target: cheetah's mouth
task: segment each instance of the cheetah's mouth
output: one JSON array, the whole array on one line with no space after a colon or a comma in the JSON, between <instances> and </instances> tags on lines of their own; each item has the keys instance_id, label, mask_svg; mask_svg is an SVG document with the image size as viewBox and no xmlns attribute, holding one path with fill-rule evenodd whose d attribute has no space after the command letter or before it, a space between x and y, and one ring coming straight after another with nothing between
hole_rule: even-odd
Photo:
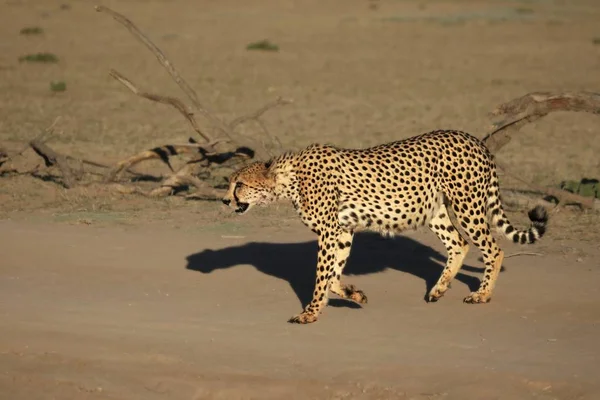
<instances>
[{"instance_id":1,"label":"cheetah's mouth","mask_svg":"<svg viewBox=\"0 0 600 400\"><path fill-rule=\"evenodd\" d=\"M248 210L249 206L249 203L244 203L238 202L238 208L234 211L238 214L242 214L244 213Z\"/></svg>"}]
</instances>

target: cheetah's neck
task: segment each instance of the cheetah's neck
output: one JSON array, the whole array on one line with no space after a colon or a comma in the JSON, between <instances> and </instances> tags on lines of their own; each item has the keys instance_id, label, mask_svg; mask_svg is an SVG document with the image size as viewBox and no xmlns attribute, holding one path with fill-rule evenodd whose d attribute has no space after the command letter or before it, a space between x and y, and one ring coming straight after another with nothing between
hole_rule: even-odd
<instances>
[{"instance_id":1,"label":"cheetah's neck","mask_svg":"<svg viewBox=\"0 0 600 400\"><path fill-rule=\"evenodd\" d=\"M274 164L271 169L271 173L273 174L275 181L275 186L274 193L277 199L288 199L295 203L297 202L299 192L298 187L298 180L295 172L297 161L293 154L288 153L281 156L274 160Z\"/></svg>"}]
</instances>

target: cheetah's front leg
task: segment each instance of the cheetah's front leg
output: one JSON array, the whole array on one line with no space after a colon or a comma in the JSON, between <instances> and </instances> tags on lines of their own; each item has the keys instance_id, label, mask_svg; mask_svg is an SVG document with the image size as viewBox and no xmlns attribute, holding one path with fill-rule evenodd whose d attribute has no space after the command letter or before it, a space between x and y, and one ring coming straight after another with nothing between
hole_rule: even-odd
<instances>
[{"instance_id":1,"label":"cheetah's front leg","mask_svg":"<svg viewBox=\"0 0 600 400\"><path fill-rule=\"evenodd\" d=\"M317 270L315 286L311 302L307 305L302 313L292 318L287 322L305 324L315 322L327 304L328 300L328 293L330 285L330 281L335 272L336 256L337 235L321 232L318 239L318 253Z\"/></svg>"},{"instance_id":2,"label":"cheetah's front leg","mask_svg":"<svg viewBox=\"0 0 600 400\"><path fill-rule=\"evenodd\" d=\"M330 287L331 292L345 299L349 299L361 304L367 304L367 297L362 290L357 289L354 285L341 283L341 277L348 258L349 257L352 244L353 236L353 232L341 231L338 237L336 248L336 263L334 267L334 272L331 278Z\"/></svg>"}]
</instances>

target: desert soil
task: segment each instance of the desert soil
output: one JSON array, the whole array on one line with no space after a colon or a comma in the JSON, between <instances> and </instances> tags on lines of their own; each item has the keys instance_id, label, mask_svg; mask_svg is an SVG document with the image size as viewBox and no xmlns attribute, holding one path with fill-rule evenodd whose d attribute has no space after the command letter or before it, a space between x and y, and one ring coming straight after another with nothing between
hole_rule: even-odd
<instances>
[{"instance_id":1,"label":"desert soil","mask_svg":"<svg viewBox=\"0 0 600 400\"><path fill-rule=\"evenodd\" d=\"M423 298L441 271L446 253L434 235L424 230L389 239L361 233L355 241L345 279L366 292L370 302L362 308L334 297L318 322L303 327L286 323L310 299L316 258L316 239L284 204L235 217L220 203L173 196L162 200L119 194L98 184L66 190L60 186L57 171L40 169L36 176L14 172L33 169L41 160L29 150L0 169L0 399L28 399L595 399L600 398L600 304L595 296L600 279L599 214L564 207L552 213L548 235L539 243L526 249L502 240L507 257L491 304L466 306L461 300L478 284L482 271L478 252L473 248L451 289L439 303L427 304ZM359 148L440 128L463 129L481 137L490 123L487 113L499 104L533 91L597 90L600 61L600 8L596 1L391 1L223 1L107 0L101 3L127 15L161 47L202 98L221 118L230 119L253 110L277 96L293 98L294 104L267 112L263 122L288 150L318 141ZM106 74L114 67L147 91L182 96L150 53L109 16L94 12L93 2L10 0L0 5L0 147L15 152L60 116L51 145L61 152L110 164L139 151L165 143L183 143L194 133L175 110L135 97ZM578 113L556 113L528 126L498 153L499 162L515 175L540 185L557 185L561 180L600 176L598 116ZM22 55L48 51L60 58L57 64L31 65L17 61ZM246 51L247 43L267 38L281 47L272 53ZM507 207L510 219L520 227L527 223L524 208ZM250 121L237 131L245 137L260 137L260 127ZM169 173L158 161L138 168L149 173ZM521 182L503 174L504 188L524 188ZM50 92L50 81L66 81L66 92ZM42 35L19 35L23 27L42 27ZM218 182L232 170L215 170L211 182Z\"/></svg>"}]
</instances>

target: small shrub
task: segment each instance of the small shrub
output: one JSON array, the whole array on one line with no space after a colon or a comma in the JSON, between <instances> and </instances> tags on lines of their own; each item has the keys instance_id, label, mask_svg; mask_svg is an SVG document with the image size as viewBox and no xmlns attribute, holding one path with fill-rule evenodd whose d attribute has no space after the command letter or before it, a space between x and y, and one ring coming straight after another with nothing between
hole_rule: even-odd
<instances>
[{"instance_id":1,"label":"small shrub","mask_svg":"<svg viewBox=\"0 0 600 400\"><path fill-rule=\"evenodd\" d=\"M535 11L531 8L523 7L518 7L520 8L516 8L515 11L518 14L533 14L534 12Z\"/></svg>"},{"instance_id":2,"label":"small shrub","mask_svg":"<svg viewBox=\"0 0 600 400\"><path fill-rule=\"evenodd\" d=\"M50 82L50 90L53 92L62 92L66 91L67 86L65 81L54 81Z\"/></svg>"},{"instance_id":3,"label":"small shrub","mask_svg":"<svg viewBox=\"0 0 600 400\"><path fill-rule=\"evenodd\" d=\"M20 30L20 34L23 35L39 35L43 33L43 29L40 27L36 27L25 27Z\"/></svg>"},{"instance_id":4,"label":"small shrub","mask_svg":"<svg viewBox=\"0 0 600 400\"><path fill-rule=\"evenodd\" d=\"M251 43L246 46L247 51L248 50L258 50L267 51L278 52L279 50L279 46L270 42L271 41L264 39L266 40L263 40Z\"/></svg>"},{"instance_id":5,"label":"small shrub","mask_svg":"<svg viewBox=\"0 0 600 400\"><path fill-rule=\"evenodd\" d=\"M19 62L45 63L58 63L58 57L51 53L37 53L33 54L30 54L19 57Z\"/></svg>"},{"instance_id":6,"label":"small shrub","mask_svg":"<svg viewBox=\"0 0 600 400\"><path fill-rule=\"evenodd\" d=\"M600 45L600 37L596 37L592 39L592 43L595 45Z\"/></svg>"},{"instance_id":7,"label":"small shrub","mask_svg":"<svg viewBox=\"0 0 600 400\"><path fill-rule=\"evenodd\" d=\"M579 181L569 180L561 182L559 187L563 190L573 193L578 194L585 197L591 197L600 198L600 181L597 179L591 178L583 178Z\"/></svg>"}]
</instances>

